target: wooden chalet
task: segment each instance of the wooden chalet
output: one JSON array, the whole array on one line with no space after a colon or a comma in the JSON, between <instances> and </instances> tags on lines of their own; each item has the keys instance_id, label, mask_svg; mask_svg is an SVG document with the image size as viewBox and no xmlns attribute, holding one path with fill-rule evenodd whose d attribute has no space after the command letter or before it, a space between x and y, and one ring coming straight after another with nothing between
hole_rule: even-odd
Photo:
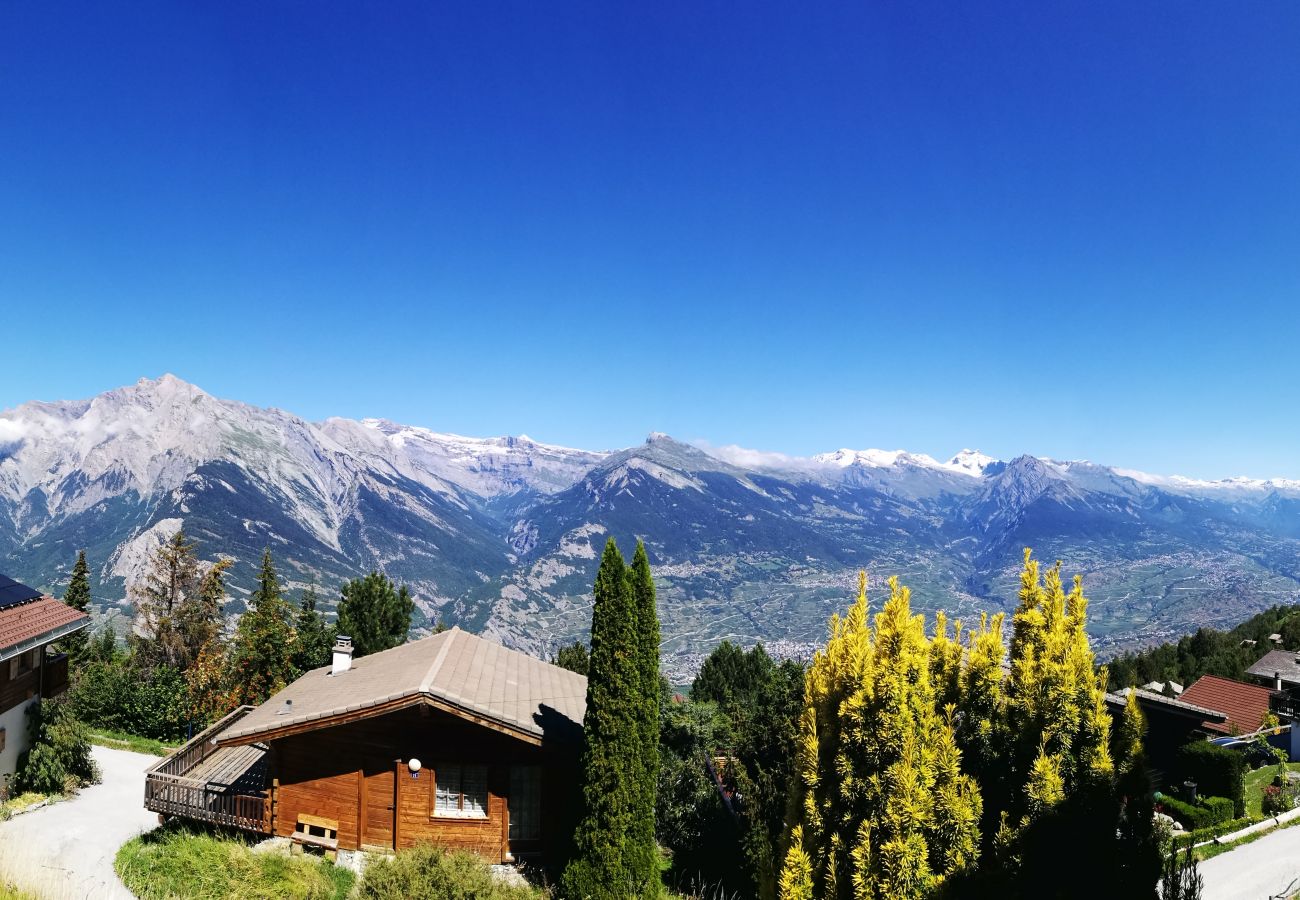
<instances>
[{"instance_id":1,"label":"wooden chalet","mask_svg":"<svg viewBox=\"0 0 1300 900\"><path fill-rule=\"evenodd\" d=\"M20 755L29 747L27 709L41 698L58 696L67 690L68 683L68 660L66 655L53 652L51 643L90 625L90 617L53 598L0 574L0 778L5 781L15 773Z\"/></svg>"},{"instance_id":2,"label":"wooden chalet","mask_svg":"<svg viewBox=\"0 0 1300 900\"><path fill-rule=\"evenodd\" d=\"M147 772L144 806L159 813L226 825L328 848L392 851L423 843L472 851L492 862L559 854L571 835L586 691L586 678L455 628L448 631L353 661L349 640L340 637L332 665L308 672L262 705L237 709Z\"/></svg>"}]
</instances>

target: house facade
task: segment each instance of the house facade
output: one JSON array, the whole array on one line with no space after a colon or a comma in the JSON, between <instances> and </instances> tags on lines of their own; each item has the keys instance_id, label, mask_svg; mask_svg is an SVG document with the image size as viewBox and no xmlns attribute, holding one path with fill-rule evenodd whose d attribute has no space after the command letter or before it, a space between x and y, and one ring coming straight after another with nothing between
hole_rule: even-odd
<instances>
[{"instance_id":1,"label":"house facade","mask_svg":"<svg viewBox=\"0 0 1300 900\"><path fill-rule=\"evenodd\" d=\"M147 773L146 806L160 813L217 822L333 849L395 850L425 844L472 851L490 862L556 857L571 834L586 693L586 678L454 628L446 632L353 661L347 644L336 647L334 665L308 672L260 707L239 709Z\"/></svg>"},{"instance_id":2,"label":"house facade","mask_svg":"<svg viewBox=\"0 0 1300 900\"><path fill-rule=\"evenodd\" d=\"M57 696L66 690L68 682L68 661L66 655L53 653L50 644L91 624L89 617L57 600L0 574L0 780L7 780L15 773L20 757L28 748L27 710L41 698Z\"/></svg>"}]
</instances>

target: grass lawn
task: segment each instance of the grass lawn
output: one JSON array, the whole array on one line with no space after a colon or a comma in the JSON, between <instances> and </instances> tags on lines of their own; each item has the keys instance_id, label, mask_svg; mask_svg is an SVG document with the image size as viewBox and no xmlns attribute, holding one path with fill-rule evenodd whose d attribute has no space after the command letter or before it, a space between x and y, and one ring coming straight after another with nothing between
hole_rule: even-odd
<instances>
[{"instance_id":1,"label":"grass lawn","mask_svg":"<svg viewBox=\"0 0 1300 900\"><path fill-rule=\"evenodd\" d=\"M92 729L90 733L90 739L93 744L114 749L126 750L158 756L167 756L180 745L169 745L157 740L105 729Z\"/></svg>"},{"instance_id":2,"label":"grass lawn","mask_svg":"<svg viewBox=\"0 0 1300 900\"><path fill-rule=\"evenodd\" d=\"M252 853L252 840L239 833L202 829L176 822L128 841L117 853L114 867L126 886L142 900L171 900L177 898L200 900L280 900L345 900L354 884L354 873L314 856L288 856L271 853Z\"/></svg>"},{"instance_id":3,"label":"grass lawn","mask_svg":"<svg viewBox=\"0 0 1300 900\"><path fill-rule=\"evenodd\" d=\"M28 792L9 799L0 805L0 822L9 819L16 813L20 812L35 804L48 799L52 796L33 792Z\"/></svg>"},{"instance_id":4,"label":"grass lawn","mask_svg":"<svg viewBox=\"0 0 1300 900\"><path fill-rule=\"evenodd\" d=\"M1246 773L1244 794L1246 814L1252 816L1262 816L1262 794L1264 787L1271 783L1278 770L1276 765L1270 765ZM1288 763L1287 768L1293 771L1300 771L1300 763Z\"/></svg>"},{"instance_id":5,"label":"grass lawn","mask_svg":"<svg viewBox=\"0 0 1300 900\"><path fill-rule=\"evenodd\" d=\"M0 882L0 900L39 900L34 895L20 891Z\"/></svg>"}]
</instances>

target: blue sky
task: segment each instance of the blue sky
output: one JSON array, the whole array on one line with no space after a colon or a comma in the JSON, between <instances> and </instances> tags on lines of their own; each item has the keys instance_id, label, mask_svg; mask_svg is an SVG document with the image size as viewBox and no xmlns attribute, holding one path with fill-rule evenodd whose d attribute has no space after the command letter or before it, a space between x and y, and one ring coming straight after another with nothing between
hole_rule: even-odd
<instances>
[{"instance_id":1,"label":"blue sky","mask_svg":"<svg viewBox=\"0 0 1300 900\"><path fill-rule=\"evenodd\" d=\"M1300 6L1294 3L812 4L810 8L705 3L63 4L52 2L0 6L0 324L9 354L0 372L0 405L81 396L170 370L215 394L319 417L373 415L470 434L518 433L584 447L627 446L651 431L799 454L849 446L903 447L944 457L967 445L1004 457L1026 452L1200 476L1300 474L1300 311Z\"/></svg>"}]
</instances>

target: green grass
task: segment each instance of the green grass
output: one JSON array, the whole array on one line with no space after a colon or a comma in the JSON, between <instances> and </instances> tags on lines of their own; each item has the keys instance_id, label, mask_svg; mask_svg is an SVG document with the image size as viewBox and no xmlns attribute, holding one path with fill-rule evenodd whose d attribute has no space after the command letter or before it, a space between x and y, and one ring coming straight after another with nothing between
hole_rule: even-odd
<instances>
[{"instance_id":1,"label":"green grass","mask_svg":"<svg viewBox=\"0 0 1300 900\"><path fill-rule=\"evenodd\" d=\"M1248 772L1245 777L1245 785L1244 796L1247 815L1262 816L1262 795L1264 787L1270 784L1278 771L1278 766L1270 765ZM1287 768L1292 771L1300 771L1300 763L1288 763Z\"/></svg>"},{"instance_id":2,"label":"green grass","mask_svg":"<svg viewBox=\"0 0 1300 900\"><path fill-rule=\"evenodd\" d=\"M0 900L39 900L35 895L19 890L3 883L0 883Z\"/></svg>"},{"instance_id":3,"label":"green grass","mask_svg":"<svg viewBox=\"0 0 1300 900\"><path fill-rule=\"evenodd\" d=\"M547 893L531 886L510 886L497 882L481 859L466 852L449 852L426 846L400 851L394 858L376 858L368 864L358 895L365 900L415 900L419 898L443 900L545 900Z\"/></svg>"},{"instance_id":4,"label":"green grass","mask_svg":"<svg viewBox=\"0 0 1300 900\"><path fill-rule=\"evenodd\" d=\"M106 729L93 729L90 733L91 743L113 749L127 750L162 757L168 755L180 745L169 745L154 739Z\"/></svg>"},{"instance_id":5,"label":"green grass","mask_svg":"<svg viewBox=\"0 0 1300 900\"><path fill-rule=\"evenodd\" d=\"M1251 834L1225 844L1208 844L1195 850L1196 859L1201 861L1205 860L1280 831L1300 824L1300 817L1275 827Z\"/></svg>"},{"instance_id":6,"label":"green grass","mask_svg":"<svg viewBox=\"0 0 1300 900\"><path fill-rule=\"evenodd\" d=\"M0 821L6 821L14 815L42 801L57 797L60 795L49 795L33 792L27 792L0 803Z\"/></svg>"},{"instance_id":7,"label":"green grass","mask_svg":"<svg viewBox=\"0 0 1300 900\"><path fill-rule=\"evenodd\" d=\"M281 900L344 900L352 890L354 873L314 856L287 856L271 853L253 853L249 839L237 833L202 829L192 826L173 823L126 842L117 854L114 868L128 888L142 900L172 900L176 897L197 900Z\"/></svg>"}]
</instances>

